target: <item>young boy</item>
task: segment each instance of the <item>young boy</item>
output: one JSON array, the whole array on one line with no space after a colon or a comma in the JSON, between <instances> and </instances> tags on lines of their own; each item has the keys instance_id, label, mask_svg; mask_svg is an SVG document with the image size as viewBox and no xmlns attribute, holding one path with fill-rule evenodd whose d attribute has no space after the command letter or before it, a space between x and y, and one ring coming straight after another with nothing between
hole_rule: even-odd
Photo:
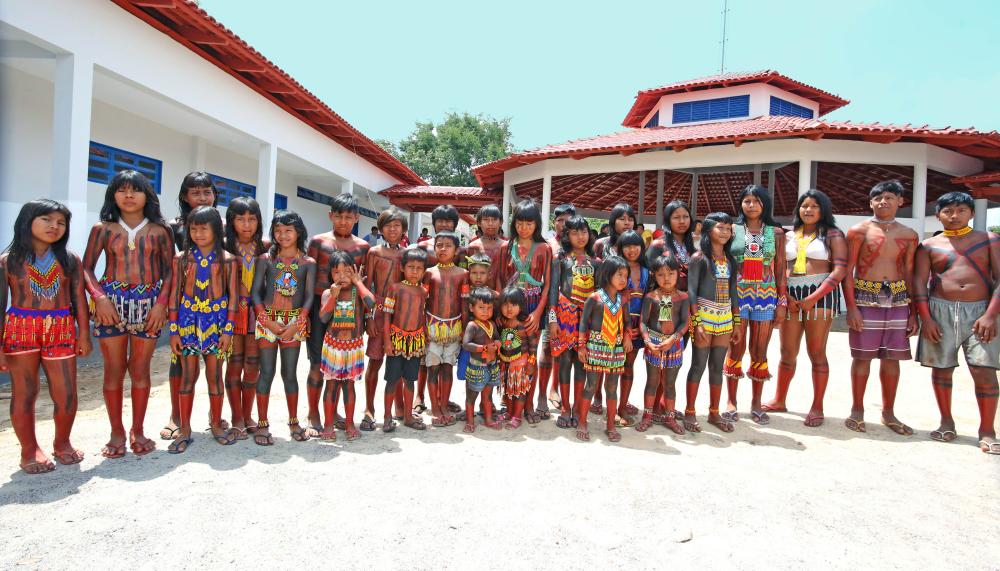
<instances>
[{"instance_id":1,"label":"young boy","mask_svg":"<svg viewBox=\"0 0 1000 571\"><path fill-rule=\"evenodd\" d=\"M914 255L918 240L917 233L895 220L896 211L903 205L903 186L899 181L891 180L876 184L869 194L874 217L855 225L848 232L849 250L847 276L843 283L849 330L849 339L853 360L851 369L853 405L850 417L845 420L845 426L857 432L866 432L863 401L872 359L879 359L883 399L882 423L899 435L913 435L913 430L895 417L893 408L899 380L899 361L912 359L908 337L916 332L916 315L909 310Z\"/></svg>"},{"instance_id":2,"label":"young boy","mask_svg":"<svg viewBox=\"0 0 1000 571\"><path fill-rule=\"evenodd\" d=\"M308 436L317 438L322 430L323 424L320 419L319 404L323 383L320 367L322 359L322 348L325 328L319 318L319 311L322 293L328 289L331 284L330 254L335 250L343 250L349 254L357 266L356 270L363 275L362 267L371 246L365 240L353 235L353 228L360 218L357 201L354 196L348 193L343 193L331 201L329 217L333 231L313 236L308 245L307 254L317 262L316 281L314 291L316 295L310 313L310 335L306 350L310 361L310 370L307 380L308 421L309 425Z\"/></svg>"},{"instance_id":3,"label":"young boy","mask_svg":"<svg viewBox=\"0 0 1000 571\"><path fill-rule=\"evenodd\" d=\"M500 386L500 370L497 355L499 348L499 331L492 320L497 297L493 291L484 287L476 287L469 295L469 309L474 317L466 328L462 348L471 356L466 373L466 407L465 411L466 423L463 431L467 433L475 432L475 416L474 411L477 395L482 394L481 400L485 426L499 431L503 426L493 419L493 405L491 397L492 388Z\"/></svg>"},{"instance_id":4,"label":"young boy","mask_svg":"<svg viewBox=\"0 0 1000 571\"><path fill-rule=\"evenodd\" d=\"M951 192L941 196L936 203L936 214L944 229L943 233L923 241L916 253L914 279L914 302L920 318L921 332L917 347L917 359L923 366L932 368L933 389L941 415L941 426L929 434L932 439L947 443L958 437L951 411L952 375L958 364L958 349L962 347L975 387L975 393L980 413L979 444L982 451L989 454L1000 454L1000 446L994 429L998 392L997 370L1000 366L1000 338L997 333L1000 310L1000 237L992 233L972 230L968 224L973 215L974 202L970 195L960 192Z\"/></svg>"},{"instance_id":5,"label":"young boy","mask_svg":"<svg viewBox=\"0 0 1000 571\"><path fill-rule=\"evenodd\" d=\"M383 432L392 432L396 425L391 416L393 397L400 379L404 379L404 425L415 430L422 430L426 428L422 420L412 412L414 383L417 378L421 358L426 352L426 307L427 293L422 284L427 262L427 253L422 249L412 248L404 251L402 256L403 280L389 285L385 298L381 331L386 358L384 410Z\"/></svg>"},{"instance_id":6,"label":"young boy","mask_svg":"<svg viewBox=\"0 0 1000 571\"><path fill-rule=\"evenodd\" d=\"M452 232L439 232L434 239L435 252L438 264L427 271L424 280L428 288L427 318L428 342L426 360L434 426L452 425L456 418L449 414L448 403L453 380L452 368L456 363L462 339L462 321L467 312L468 272L453 263L459 246L459 237Z\"/></svg>"},{"instance_id":7,"label":"young boy","mask_svg":"<svg viewBox=\"0 0 1000 571\"><path fill-rule=\"evenodd\" d=\"M502 215L500 209L495 205L488 205L481 208L476 215L476 222L482 234L471 242L466 248L466 255L471 258L477 255L484 255L493 263L489 266L488 279L485 285L495 291L500 290L499 271L499 261L503 251L507 246L507 241L499 236L500 229L502 222ZM471 270L471 263L468 268Z\"/></svg>"},{"instance_id":8,"label":"young boy","mask_svg":"<svg viewBox=\"0 0 1000 571\"><path fill-rule=\"evenodd\" d=\"M382 316L386 292L391 284L398 283L402 278L402 266L401 262L403 251L400 242L408 227L407 217L397 207L390 207L381 213L377 220L377 228L385 243L369 250L364 265L366 269L365 285L374 295L376 304L367 323L368 343L366 354L368 358L368 368L365 374L365 386L366 408L360 426L361 431L371 431L375 429L374 402L379 373L385 356L382 336L378 330L384 320ZM402 392L396 391L397 411L402 398Z\"/></svg>"}]
</instances>

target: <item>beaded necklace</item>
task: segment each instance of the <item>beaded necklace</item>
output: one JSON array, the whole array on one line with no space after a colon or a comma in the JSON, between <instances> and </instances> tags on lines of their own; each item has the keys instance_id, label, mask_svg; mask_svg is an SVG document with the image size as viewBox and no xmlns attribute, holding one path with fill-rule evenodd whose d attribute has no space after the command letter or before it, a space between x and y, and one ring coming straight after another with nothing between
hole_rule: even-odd
<instances>
[{"instance_id":1,"label":"beaded necklace","mask_svg":"<svg viewBox=\"0 0 1000 571\"><path fill-rule=\"evenodd\" d=\"M192 255L195 262L195 282L194 297L197 302L205 301L212 298L208 291L211 281L211 265L215 262L216 254L215 249L211 250L207 256L203 254L199 248L196 247L191 249Z\"/></svg>"},{"instance_id":2,"label":"beaded necklace","mask_svg":"<svg viewBox=\"0 0 1000 571\"><path fill-rule=\"evenodd\" d=\"M351 300L337 300L335 306L332 321L332 327L336 329L343 329L354 328L356 321L356 312L357 290L356 286L352 286Z\"/></svg>"},{"instance_id":3,"label":"beaded necklace","mask_svg":"<svg viewBox=\"0 0 1000 571\"><path fill-rule=\"evenodd\" d=\"M255 245L252 242L246 250L241 243L237 243L236 248L240 256L242 265L241 280L247 292L251 291L254 274L256 251Z\"/></svg>"},{"instance_id":4,"label":"beaded necklace","mask_svg":"<svg viewBox=\"0 0 1000 571\"><path fill-rule=\"evenodd\" d=\"M30 284L30 288L34 295L47 299L54 299L58 293L60 286L60 276L53 251L49 248L41 258L34 256L35 260L27 264L27 272Z\"/></svg>"},{"instance_id":5,"label":"beaded necklace","mask_svg":"<svg viewBox=\"0 0 1000 571\"><path fill-rule=\"evenodd\" d=\"M672 321L672 314L673 304L672 295L674 291L662 293L659 302L659 311L658 320L662 322Z\"/></svg>"},{"instance_id":6,"label":"beaded necklace","mask_svg":"<svg viewBox=\"0 0 1000 571\"><path fill-rule=\"evenodd\" d=\"M518 283L522 288L526 284L540 287L543 283L535 279L531 274L531 265L538 242L533 242L528 253L526 261L522 260L519 253L519 247L516 243L511 251L512 253L512 260L518 273Z\"/></svg>"},{"instance_id":7,"label":"beaded necklace","mask_svg":"<svg viewBox=\"0 0 1000 571\"><path fill-rule=\"evenodd\" d=\"M486 334L487 338L492 340L494 332L494 326L492 322L485 322L480 320L476 317L475 322Z\"/></svg>"},{"instance_id":8,"label":"beaded necklace","mask_svg":"<svg viewBox=\"0 0 1000 571\"><path fill-rule=\"evenodd\" d=\"M671 240L673 244L678 260L683 264L689 264L689 255L683 242L678 242L675 237L671 234Z\"/></svg>"},{"instance_id":9,"label":"beaded necklace","mask_svg":"<svg viewBox=\"0 0 1000 571\"><path fill-rule=\"evenodd\" d=\"M420 285L422 284L418 283L411 282L405 279L401 280L402 285L413 286L422 286Z\"/></svg>"},{"instance_id":10,"label":"beaded necklace","mask_svg":"<svg viewBox=\"0 0 1000 571\"><path fill-rule=\"evenodd\" d=\"M275 270L276 268L275 288L276 292L286 297L290 297L294 296L297 290L298 282L294 273L300 268L298 264L301 252L297 251L295 257L287 264L280 259L276 257Z\"/></svg>"},{"instance_id":11,"label":"beaded necklace","mask_svg":"<svg viewBox=\"0 0 1000 571\"><path fill-rule=\"evenodd\" d=\"M713 257L714 269L714 275L716 279L728 279L730 276L730 268L728 259L724 257L720 260L720 259Z\"/></svg>"},{"instance_id":12,"label":"beaded necklace","mask_svg":"<svg viewBox=\"0 0 1000 571\"><path fill-rule=\"evenodd\" d=\"M972 227L967 226L957 230L945 230L942 232L944 236L949 237L960 237L972 232Z\"/></svg>"},{"instance_id":13,"label":"beaded necklace","mask_svg":"<svg viewBox=\"0 0 1000 571\"><path fill-rule=\"evenodd\" d=\"M120 216L117 223L127 232L127 241L129 250L135 251L136 247L136 236L141 229L146 226L149 221L145 216L142 221L134 228L127 225L125 221Z\"/></svg>"},{"instance_id":14,"label":"beaded necklace","mask_svg":"<svg viewBox=\"0 0 1000 571\"><path fill-rule=\"evenodd\" d=\"M450 268L455 266L456 265L452 262L448 262L450 263L438 263L437 266L440 269L445 269Z\"/></svg>"},{"instance_id":15,"label":"beaded necklace","mask_svg":"<svg viewBox=\"0 0 1000 571\"><path fill-rule=\"evenodd\" d=\"M575 302L582 305L594 290L594 269L592 265L588 263L581 263L581 258L576 256L572 270L571 299Z\"/></svg>"},{"instance_id":16,"label":"beaded necklace","mask_svg":"<svg viewBox=\"0 0 1000 571\"><path fill-rule=\"evenodd\" d=\"M811 242L816 239L817 235L815 231L809 234L805 234L803 228L795 231L797 243L796 259L793 266L793 274L805 274L807 270L807 262L806 251Z\"/></svg>"}]
</instances>

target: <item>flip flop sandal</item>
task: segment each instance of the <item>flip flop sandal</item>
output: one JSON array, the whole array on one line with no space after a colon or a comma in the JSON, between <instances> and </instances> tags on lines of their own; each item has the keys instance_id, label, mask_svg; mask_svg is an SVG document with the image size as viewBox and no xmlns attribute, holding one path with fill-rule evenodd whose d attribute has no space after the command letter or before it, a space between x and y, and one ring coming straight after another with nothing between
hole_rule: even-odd
<instances>
[{"instance_id":1,"label":"flip flop sandal","mask_svg":"<svg viewBox=\"0 0 1000 571\"><path fill-rule=\"evenodd\" d=\"M368 432L376 430L376 423L374 418L365 415L361 422L359 426L360 430Z\"/></svg>"},{"instance_id":2,"label":"flip flop sandal","mask_svg":"<svg viewBox=\"0 0 1000 571\"><path fill-rule=\"evenodd\" d=\"M699 433L702 431L701 428L700 423L695 420L683 420L683 427L686 431L694 433Z\"/></svg>"},{"instance_id":3,"label":"flip flop sandal","mask_svg":"<svg viewBox=\"0 0 1000 571\"><path fill-rule=\"evenodd\" d=\"M306 435L311 438L315 438L320 436L324 429L320 426L316 425L311 425L306 428Z\"/></svg>"},{"instance_id":4,"label":"flip flop sandal","mask_svg":"<svg viewBox=\"0 0 1000 571\"><path fill-rule=\"evenodd\" d=\"M629 417L616 416L614 423L616 427L630 427L635 425L635 421Z\"/></svg>"},{"instance_id":5,"label":"flip flop sandal","mask_svg":"<svg viewBox=\"0 0 1000 571\"><path fill-rule=\"evenodd\" d=\"M585 430L577 430L575 435L578 440L585 441L589 441L590 439L589 431Z\"/></svg>"},{"instance_id":6,"label":"flip flop sandal","mask_svg":"<svg viewBox=\"0 0 1000 571\"><path fill-rule=\"evenodd\" d=\"M556 419L556 427L563 429L567 429L571 428L572 419L561 415Z\"/></svg>"},{"instance_id":7,"label":"flip flop sandal","mask_svg":"<svg viewBox=\"0 0 1000 571\"><path fill-rule=\"evenodd\" d=\"M395 431L397 424L393 419L387 422L383 422L382 431L385 433L390 433Z\"/></svg>"},{"instance_id":8,"label":"flip flop sandal","mask_svg":"<svg viewBox=\"0 0 1000 571\"><path fill-rule=\"evenodd\" d=\"M947 443L952 441L957 438L957 433L953 430L946 430L942 431L938 430L935 430L930 433L930 438L935 441Z\"/></svg>"},{"instance_id":9,"label":"flip flop sandal","mask_svg":"<svg viewBox=\"0 0 1000 571\"><path fill-rule=\"evenodd\" d=\"M524 413L525 420L530 424L537 424L539 421L538 414L529 411Z\"/></svg>"},{"instance_id":10,"label":"flip flop sandal","mask_svg":"<svg viewBox=\"0 0 1000 571\"><path fill-rule=\"evenodd\" d=\"M456 416L454 417L459 421L466 421L467 419L467 415L465 411L464 410L459 412L458 412Z\"/></svg>"},{"instance_id":11,"label":"flip flop sandal","mask_svg":"<svg viewBox=\"0 0 1000 571\"><path fill-rule=\"evenodd\" d=\"M848 417L844 421L845 426L849 429L856 432L861 433L867 433L866 425L864 420L856 420L852 418Z\"/></svg>"},{"instance_id":12,"label":"flip flop sandal","mask_svg":"<svg viewBox=\"0 0 1000 571\"><path fill-rule=\"evenodd\" d=\"M825 422L825 417L821 415L819 416L814 416L808 415L804 421L805 426L813 428L821 426Z\"/></svg>"},{"instance_id":13,"label":"flip flop sandal","mask_svg":"<svg viewBox=\"0 0 1000 571\"><path fill-rule=\"evenodd\" d=\"M143 456L154 451L156 449L155 442L148 438L141 442L138 440L133 439L129 446L133 453L137 456Z\"/></svg>"},{"instance_id":14,"label":"flip flop sandal","mask_svg":"<svg viewBox=\"0 0 1000 571\"><path fill-rule=\"evenodd\" d=\"M913 430L906 425L898 421L887 422L883 420L882 424L897 434L904 436L909 436L913 435Z\"/></svg>"},{"instance_id":15,"label":"flip flop sandal","mask_svg":"<svg viewBox=\"0 0 1000 571\"><path fill-rule=\"evenodd\" d=\"M766 412L751 411L751 415L754 422L760 425L766 425L770 423L770 419Z\"/></svg>"},{"instance_id":16,"label":"flip flop sandal","mask_svg":"<svg viewBox=\"0 0 1000 571\"><path fill-rule=\"evenodd\" d=\"M605 430L605 434L607 435L609 441L615 443L620 442L621 438L621 433L616 430Z\"/></svg>"},{"instance_id":17,"label":"flip flop sandal","mask_svg":"<svg viewBox=\"0 0 1000 571\"><path fill-rule=\"evenodd\" d=\"M258 433L254 435L254 441L256 445L263 446L270 446L274 444L273 435L269 434Z\"/></svg>"},{"instance_id":18,"label":"flip flop sandal","mask_svg":"<svg viewBox=\"0 0 1000 571\"><path fill-rule=\"evenodd\" d=\"M304 442L309 440L310 436L306 433L306 429L300 427L298 430L291 430L291 426L295 426L295 424L289 424L290 430L290 437L297 442Z\"/></svg>"},{"instance_id":19,"label":"flip flop sandal","mask_svg":"<svg viewBox=\"0 0 1000 571\"><path fill-rule=\"evenodd\" d=\"M174 441L168 448L168 453L173 454L180 454L186 452L190 444L193 443L193 437L189 437Z\"/></svg>"},{"instance_id":20,"label":"flip flop sandal","mask_svg":"<svg viewBox=\"0 0 1000 571\"><path fill-rule=\"evenodd\" d=\"M652 415L648 417L644 417L639 423L636 427L636 430L640 432L644 432L653 426L654 422Z\"/></svg>"},{"instance_id":21,"label":"flip flop sandal","mask_svg":"<svg viewBox=\"0 0 1000 571\"><path fill-rule=\"evenodd\" d=\"M356 429L346 429L347 440L350 441L357 440L361 435L360 431Z\"/></svg>"},{"instance_id":22,"label":"flip flop sandal","mask_svg":"<svg viewBox=\"0 0 1000 571\"><path fill-rule=\"evenodd\" d=\"M551 417L550 411L547 409L536 409L536 414L539 420L549 420Z\"/></svg>"},{"instance_id":23,"label":"flip flop sandal","mask_svg":"<svg viewBox=\"0 0 1000 571\"><path fill-rule=\"evenodd\" d=\"M640 412L638 408L634 405L630 404L626 404L624 408L627 414L631 416L637 415Z\"/></svg>"},{"instance_id":24,"label":"flip flop sandal","mask_svg":"<svg viewBox=\"0 0 1000 571\"><path fill-rule=\"evenodd\" d=\"M335 427L340 430L346 430L346 420L342 418L337 418L334 423Z\"/></svg>"},{"instance_id":25,"label":"flip flop sandal","mask_svg":"<svg viewBox=\"0 0 1000 571\"><path fill-rule=\"evenodd\" d=\"M36 475L51 472L55 470L55 464L50 461L44 462L32 461L27 464L20 466L21 470L30 475ZM41 469L33 469L37 467L41 467Z\"/></svg>"},{"instance_id":26,"label":"flip flop sandal","mask_svg":"<svg viewBox=\"0 0 1000 571\"><path fill-rule=\"evenodd\" d=\"M463 427L463 432L466 433L474 433L476 428L474 424L472 424L466 423Z\"/></svg>"},{"instance_id":27,"label":"flip flop sandal","mask_svg":"<svg viewBox=\"0 0 1000 571\"><path fill-rule=\"evenodd\" d=\"M415 430L420 431L426 430L426 424L421 420L423 419L415 418L409 423L404 423L404 425L411 429Z\"/></svg>"},{"instance_id":28,"label":"flip flop sandal","mask_svg":"<svg viewBox=\"0 0 1000 571\"><path fill-rule=\"evenodd\" d=\"M730 433L734 431L734 427L732 423L727 421L724 419L720 419L719 421L715 421L709 420L708 423L716 427L721 431L725 433Z\"/></svg>"},{"instance_id":29,"label":"flip flop sandal","mask_svg":"<svg viewBox=\"0 0 1000 571\"><path fill-rule=\"evenodd\" d=\"M1000 455L1000 442L995 442L991 443L984 440L980 440L979 443L980 448L984 453L992 455Z\"/></svg>"},{"instance_id":30,"label":"flip flop sandal","mask_svg":"<svg viewBox=\"0 0 1000 571\"><path fill-rule=\"evenodd\" d=\"M52 458L53 456L60 465L71 465L81 463L84 457L83 451L77 450L73 450L72 452L58 453L54 451L52 453ZM124 443L121 447L124 448Z\"/></svg>"},{"instance_id":31,"label":"flip flop sandal","mask_svg":"<svg viewBox=\"0 0 1000 571\"><path fill-rule=\"evenodd\" d=\"M432 426L440 428L447 426L447 419L444 417L433 417L431 422Z\"/></svg>"},{"instance_id":32,"label":"flip flop sandal","mask_svg":"<svg viewBox=\"0 0 1000 571\"><path fill-rule=\"evenodd\" d=\"M247 428L233 427L232 430L235 431L237 441L238 440L247 440L249 436L248 435L249 433Z\"/></svg>"},{"instance_id":33,"label":"flip flop sandal","mask_svg":"<svg viewBox=\"0 0 1000 571\"><path fill-rule=\"evenodd\" d=\"M725 411L720 414L721 418L726 421L732 423L738 422L739 418L737 411Z\"/></svg>"},{"instance_id":34,"label":"flip flop sandal","mask_svg":"<svg viewBox=\"0 0 1000 571\"><path fill-rule=\"evenodd\" d=\"M677 419L670 418L662 424L666 427L672 431L676 434L681 435L685 434L685 430L682 426L677 424Z\"/></svg>"},{"instance_id":35,"label":"flip flop sandal","mask_svg":"<svg viewBox=\"0 0 1000 571\"><path fill-rule=\"evenodd\" d=\"M505 427L508 429L518 429L522 424L522 420L516 417L512 417L509 421L506 422Z\"/></svg>"},{"instance_id":36,"label":"flip flop sandal","mask_svg":"<svg viewBox=\"0 0 1000 571\"><path fill-rule=\"evenodd\" d=\"M603 411L603 405L599 403L600 404L592 405L590 408L590 413L593 414L601 414Z\"/></svg>"},{"instance_id":37,"label":"flip flop sandal","mask_svg":"<svg viewBox=\"0 0 1000 571\"><path fill-rule=\"evenodd\" d=\"M174 440L177 433L180 429L179 427L171 428L168 426L164 426L159 433L161 440Z\"/></svg>"},{"instance_id":38,"label":"flip flop sandal","mask_svg":"<svg viewBox=\"0 0 1000 571\"><path fill-rule=\"evenodd\" d=\"M556 409L560 409L562 404L560 399L553 399L549 398L548 402L551 407Z\"/></svg>"},{"instance_id":39,"label":"flip flop sandal","mask_svg":"<svg viewBox=\"0 0 1000 571\"><path fill-rule=\"evenodd\" d=\"M117 444L113 444L109 442L102 448L101 453L102 456L109 459L116 459L124 457L126 454L126 443Z\"/></svg>"},{"instance_id":40,"label":"flip flop sandal","mask_svg":"<svg viewBox=\"0 0 1000 571\"><path fill-rule=\"evenodd\" d=\"M219 435L213 434L213 437L217 443L224 446L228 446L233 444L237 441L237 437L234 429L227 429L223 434Z\"/></svg>"},{"instance_id":41,"label":"flip flop sandal","mask_svg":"<svg viewBox=\"0 0 1000 571\"><path fill-rule=\"evenodd\" d=\"M331 442L336 442L336 430L334 429L329 432L324 431L319 433L319 438L324 441Z\"/></svg>"},{"instance_id":42,"label":"flip flop sandal","mask_svg":"<svg viewBox=\"0 0 1000 571\"><path fill-rule=\"evenodd\" d=\"M427 411L429 409L423 404L418 404L413 407L412 412L414 415L421 414Z\"/></svg>"},{"instance_id":43,"label":"flip flop sandal","mask_svg":"<svg viewBox=\"0 0 1000 571\"><path fill-rule=\"evenodd\" d=\"M449 401L447 405L448 412L457 413L463 410L461 406L460 406L456 403Z\"/></svg>"}]
</instances>

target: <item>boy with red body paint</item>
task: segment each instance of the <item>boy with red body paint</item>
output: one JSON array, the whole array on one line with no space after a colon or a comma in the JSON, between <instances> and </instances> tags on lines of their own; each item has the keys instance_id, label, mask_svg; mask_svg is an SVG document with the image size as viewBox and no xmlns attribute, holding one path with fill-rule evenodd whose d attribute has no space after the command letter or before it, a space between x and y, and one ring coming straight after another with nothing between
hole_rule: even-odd
<instances>
[{"instance_id":1,"label":"boy with red body paint","mask_svg":"<svg viewBox=\"0 0 1000 571\"><path fill-rule=\"evenodd\" d=\"M428 291L427 314L428 344L425 360L427 365L432 407L433 426L453 425L455 417L449 413L449 398L453 382L452 369L456 365L462 339L463 321L467 314L468 272L456 266L454 261L459 245L459 237L451 232L440 232L435 236L434 243L438 264L427 271L424 278Z\"/></svg>"},{"instance_id":2,"label":"boy with red body paint","mask_svg":"<svg viewBox=\"0 0 1000 571\"><path fill-rule=\"evenodd\" d=\"M394 432L396 425L391 416L393 396L400 379L404 381L404 403L403 407L404 425L415 430L425 430L426 426L419 417L413 416L413 391L421 360L426 351L426 309L427 291L422 284L428 257L423 249L412 248L404 251L402 258L404 280L390 285L385 298L381 331L386 358L384 413L383 432Z\"/></svg>"}]
</instances>

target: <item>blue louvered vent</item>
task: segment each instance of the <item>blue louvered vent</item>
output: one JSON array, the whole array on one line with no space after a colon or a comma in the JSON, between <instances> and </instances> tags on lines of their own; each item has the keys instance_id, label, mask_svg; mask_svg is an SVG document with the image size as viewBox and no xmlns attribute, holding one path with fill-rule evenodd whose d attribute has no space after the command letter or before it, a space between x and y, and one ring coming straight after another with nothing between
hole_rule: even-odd
<instances>
[{"instance_id":1,"label":"blue louvered vent","mask_svg":"<svg viewBox=\"0 0 1000 571\"><path fill-rule=\"evenodd\" d=\"M256 198L256 187L252 185L210 173L208 173L218 191L218 206L228 206L229 202L238 197L243 197Z\"/></svg>"},{"instance_id":2,"label":"blue louvered vent","mask_svg":"<svg viewBox=\"0 0 1000 571\"><path fill-rule=\"evenodd\" d=\"M159 195L162 173L162 161L127 151L91 141L89 147L88 170L88 180L97 183L107 185L118 172L125 170L135 170L143 174L150 182L155 192Z\"/></svg>"},{"instance_id":3,"label":"blue louvered vent","mask_svg":"<svg viewBox=\"0 0 1000 571\"><path fill-rule=\"evenodd\" d=\"M659 126L659 112L657 111L650 119L645 126L646 128L655 127Z\"/></svg>"},{"instance_id":4,"label":"blue louvered vent","mask_svg":"<svg viewBox=\"0 0 1000 571\"><path fill-rule=\"evenodd\" d=\"M749 117L749 95L729 97L697 101L674 103L672 123L681 123L745 117Z\"/></svg>"},{"instance_id":5,"label":"blue louvered vent","mask_svg":"<svg viewBox=\"0 0 1000 571\"><path fill-rule=\"evenodd\" d=\"M774 115L789 116L807 118L813 118L814 114L811 109L782 99L771 95L770 100L770 115Z\"/></svg>"}]
</instances>

